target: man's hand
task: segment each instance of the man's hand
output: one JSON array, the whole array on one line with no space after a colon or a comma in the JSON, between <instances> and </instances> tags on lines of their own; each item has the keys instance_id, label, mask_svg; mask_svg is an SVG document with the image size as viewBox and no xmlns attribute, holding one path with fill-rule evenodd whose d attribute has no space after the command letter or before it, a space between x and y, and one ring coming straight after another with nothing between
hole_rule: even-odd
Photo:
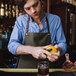
<instances>
[{"instance_id":1,"label":"man's hand","mask_svg":"<svg viewBox=\"0 0 76 76\"><path fill-rule=\"evenodd\" d=\"M54 52L51 53L44 49L50 46L52 45L46 45L48 46L38 47L32 47L31 52L31 54L34 58L39 59L44 59L48 58L49 61L53 62L57 60L60 56L61 50L61 48L57 45L53 46L57 49L57 52L54 53Z\"/></svg>"},{"instance_id":2,"label":"man's hand","mask_svg":"<svg viewBox=\"0 0 76 76\"><path fill-rule=\"evenodd\" d=\"M61 48L57 45L53 46L57 49L57 52L56 53L52 52L50 56L47 56L48 60L52 62L57 61L55 60L59 59L61 51Z\"/></svg>"},{"instance_id":3,"label":"man's hand","mask_svg":"<svg viewBox=\"0 0 76 76\"><path fill-rule=\"evenodd\" d=\"M39 59L46 59L47 58L47 54L50 55L51 55L50 52L47 51L42 48L44 47L32 47L31 52L31 54L34 58Z\"/></svg>"}]
</instances>

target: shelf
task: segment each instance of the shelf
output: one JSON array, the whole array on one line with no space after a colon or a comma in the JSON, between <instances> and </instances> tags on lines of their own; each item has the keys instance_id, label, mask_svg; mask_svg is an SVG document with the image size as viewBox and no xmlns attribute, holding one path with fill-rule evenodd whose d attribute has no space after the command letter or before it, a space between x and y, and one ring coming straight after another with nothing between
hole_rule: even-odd
<instances>
[{"instance_id":1,"label":"shelf","mask_svg":"<svg viewBox=\"0 0 76 76\"><path fill-rule=\"evenodd\" d=\"M59 4L51 5L51 8L62 7L66 7L70 9L72 11L70 12L76 13L76 6L73 5L68 3L62 2Z\"/></svg>"}]
</instances>

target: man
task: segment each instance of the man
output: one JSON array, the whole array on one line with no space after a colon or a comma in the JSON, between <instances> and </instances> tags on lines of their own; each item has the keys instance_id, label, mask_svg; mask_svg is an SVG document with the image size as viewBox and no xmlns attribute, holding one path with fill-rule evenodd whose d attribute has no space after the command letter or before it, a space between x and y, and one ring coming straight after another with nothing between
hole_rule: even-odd
<instances>
[{"instance_id":1,"label":"man","mask_svg":"<svg viewBox=\"0 0 76 76\"><path fill-rule=\"evenodd\" d=\"M21 68L29 66L30 67L30 64L35 67L34 65L36 64L38 60L47 59L52 62L56 61L60 56L61 55L63 55L66 51L66 41L62 27L60 18L58 16L47 13L45 13L42 7L42 0L22 0L23 5L22 5L24 9L24 11L28 14L25 14L21 16L18 17L15 23L15 25L11 35L10 40L8 46L9 51L13 54L21 55L20 58L19 63L19 67ZM55 53L50 53L47 51L43 49L46 48L50 45L54 45L57 50L57 52ZM30 55L32 57L26 57ZM25 64L29 64L29 65L25 65ZM45 55L47 54L50 56Z\"/></svg>"}]
</instances>

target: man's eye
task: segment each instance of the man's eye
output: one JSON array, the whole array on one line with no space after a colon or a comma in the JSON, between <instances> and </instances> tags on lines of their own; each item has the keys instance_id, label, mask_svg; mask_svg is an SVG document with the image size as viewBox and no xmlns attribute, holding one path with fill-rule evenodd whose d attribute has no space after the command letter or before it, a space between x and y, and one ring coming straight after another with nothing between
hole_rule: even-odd
<instances>
[{"instance_id":1,"label":"man's eye","mask_svg":"<svg viewBox=\"0 0 76 76\"><path fill-rule=\"evenodd\" d=\"M26 8L26 10L30 10L30 8Z\"/></svg>"},{"instance_id":2,"label":"man's eye","mask_svg":"<svg viewBox=\"0 0 76 76\"><path fill-rule=\"evenodd\" d=\"M38 4L38 2L34 4L33 7L36 7Z\"/></svg>"}]
</instances>

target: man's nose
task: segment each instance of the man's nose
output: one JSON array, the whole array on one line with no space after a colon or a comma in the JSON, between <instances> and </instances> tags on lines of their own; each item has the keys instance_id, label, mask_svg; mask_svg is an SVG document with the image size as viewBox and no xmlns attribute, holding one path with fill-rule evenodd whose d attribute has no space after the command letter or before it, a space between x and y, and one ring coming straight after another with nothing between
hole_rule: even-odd
<instances>
[{"instance_id":1,"label":"man's nose","mask_svg":"<svg viewBox=\"0 0 76 76\"><path fill-rule=\"evenodd\" d=\"M36 11L35 8L31 7L31 12L34 13Z\"/></svg>"}]
</instances>

